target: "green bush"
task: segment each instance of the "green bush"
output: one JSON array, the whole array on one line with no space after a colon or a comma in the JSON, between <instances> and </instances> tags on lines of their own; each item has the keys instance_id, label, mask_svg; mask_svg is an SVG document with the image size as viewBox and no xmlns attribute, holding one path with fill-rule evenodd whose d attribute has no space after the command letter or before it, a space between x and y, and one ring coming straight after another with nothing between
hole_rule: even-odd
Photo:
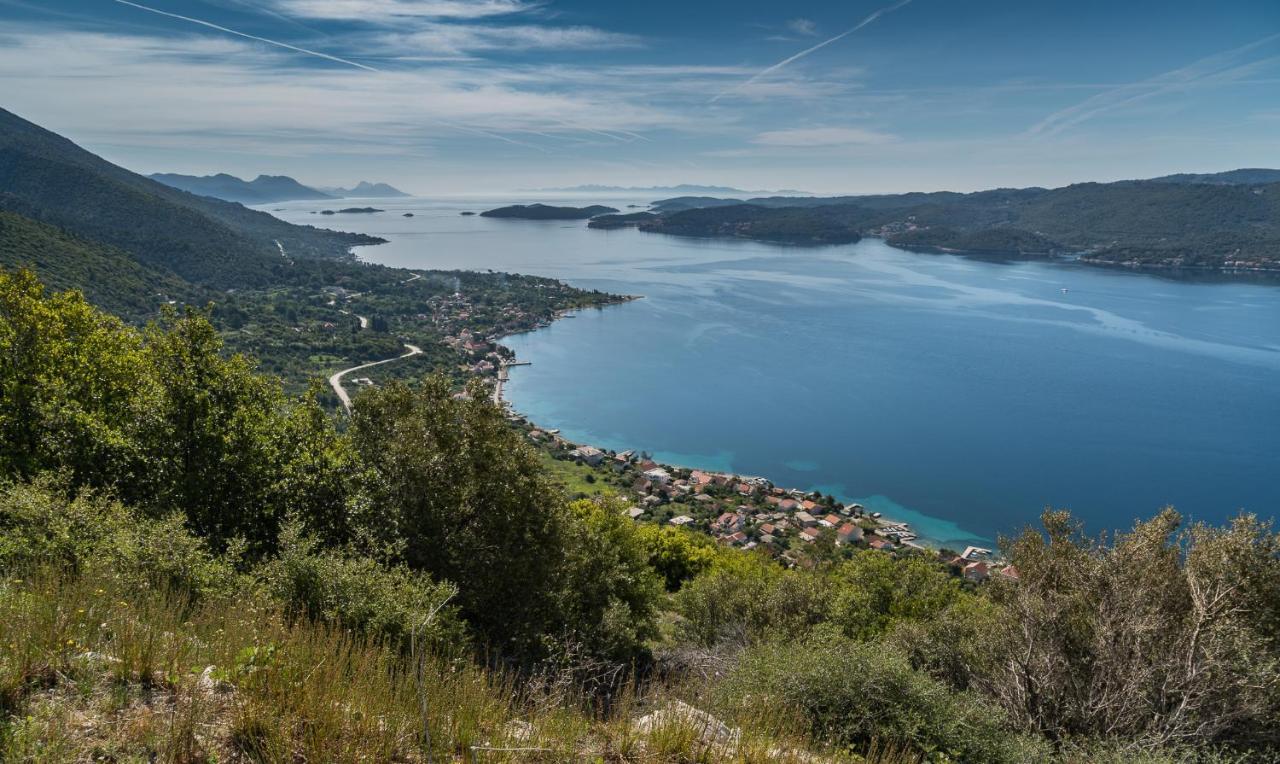
<instances>
[{"instance_id":1,"label":"green bush","mask_svg":"<svg viewBox=\"0 0 1280 764\"><path fill-rule=\"evenodd\" d=\"M729 708L766 705L807 718L814 738L862 752L874 744L907 745L935 762L1020 763L1045 759L1049 752L1037 742L1011 733L999 708L975 695L949 690L945 685L912 668L905 655L886 644L831 638L758 647L747 652L721 687L721 701Z\"/></svg>"},{"instance_id":2,"label":"green bush","mask_svg":"<svg viewBox=\"0 0 1280 764\"><path fill-rule=\"evenodd\" d=\"M32 483L16 483L0 486L0 569L17 570L51 565L74 572L108 574L130 585L162 587L194 597L226 594L233 590L237 579L231 556L215 556L203 541L186 529L184 519L179 513L156 519L144 517L114 500L83 490L69 495L64 481L42 476Z\"/></svg>"},{"instance_id":3,"label":"green bush","mask_svg":"<svg viewBox=\"0 0 1280 764\"><path fill-rule=\"evenodd\" d=\"M438 652L457 653L466 643L465 627L450 604L458 591L452 585L433 582L429 577L400 566L383 566L370 557L346 556L333 550L321 550L314 539L304 536L299 523L289 522L282 529L278 556L261 567L260 573L268 591L284 610L296 617L303 616L313 621L332 622L373 637L404 645L413 640Z\"/></svg>"}]
</instances>

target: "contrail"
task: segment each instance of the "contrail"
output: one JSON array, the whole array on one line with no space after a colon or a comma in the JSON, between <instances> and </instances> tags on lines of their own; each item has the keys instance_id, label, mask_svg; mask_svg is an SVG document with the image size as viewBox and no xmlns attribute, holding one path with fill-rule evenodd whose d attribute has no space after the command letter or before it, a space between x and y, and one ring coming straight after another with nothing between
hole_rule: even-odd
<instances>
[{"instance_id":1,"label":"contrail","mask_svg":"<svg viewBox=\"0 0 1280 764\"><path fill-rule=\"evenodd\" d=\"M1027 137L1053 135L1106 112L1154 97L1201 85L1231 82L1253 73L1274 63L1276 59L1272 57L1237 66L1242 55L1280 39L1280 34L1274 34L1248 44L1203 58L1175 70L1171 70L1139 82L1117 86L1093 96L1079 103L1050 114L1023 134Z\"/></svg>"},{"instance_id":2,"label":"contrail","mask_svg":"<svg viewBox=\"0 0 1280 764\"><path fill-rule=\"evenodd\" d=\"M849 36L874 22L884 15L899 9L910 3L912 0L900 0L895 4L876 10L855 26L840 34L816 44L765 69L745 81L726 90L709 99L709 103L715 103L725 96L738 91L779 70L798 60Z\"/></svg>"},{"instance_id":3,"label":"contrail","mask_svg":"<svg viewBox=\"0 0 1280 764\"><path fill-rule=\"evenodd\" d=\"M381 71L373 67L343 58L278 41L253 35L225 27L206 21L157 9L126 0L113 0L117 3L159 15L184 21L202 26L226 33L308 55L347 65L371 72Z\"/></svg>"}]
</instances>

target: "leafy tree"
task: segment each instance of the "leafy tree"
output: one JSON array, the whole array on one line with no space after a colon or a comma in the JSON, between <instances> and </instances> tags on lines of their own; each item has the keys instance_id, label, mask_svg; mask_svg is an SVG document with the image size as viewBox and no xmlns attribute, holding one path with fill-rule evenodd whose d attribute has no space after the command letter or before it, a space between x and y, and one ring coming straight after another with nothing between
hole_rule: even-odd
<instances>
[{"instance_id":1,"label":"leafy tree","mask_svg":"<svg viewBox=\"0 0 1280 764\"><path fill-rule=\"evenodd\" d=\"M92 308L79 292L70 291L49 296L31 271L11 272L0 271L0 474L27 478L42 470L66 470L72 477L71 487L87 484L102 485L135 472L141 453L132 435L138 421L147 415L138 398L153 385L138 336L121 322Z\"/></svg>"},{"instance_id":2,"label":"leafy tree","mask_svg":"<svg viewBox=\"0 0 1280 764\"><path fill-rule=\"evenodd\" d=\"M459 586L458 603L465 617L489 642L489 648L500 654L524 657L541 653L541 636L552 631L558 619L557 588L560 562L565 554L563 531L567 518L564 498L541 470L536 454L508 427L500 410L489 402L482 387L474 384L467 399L455 399L447 379L436 375L414 389L398 383L364 394L357 401L350 428L353 445L362 465L360 511L362 527L382 544L398 546L407 565Z\"/></svg>"},{"instance_id":3,"label":"leafy tree","mask_svg":"<svg viewBox=\"0 0 1280 764\"><path fill-rule=\"evenodd\" d=\"M720 550L712 539L706 535L668 525L646 524L637 527L639 535L648 555L649 565L662 576L667 591L677 591L685 582L695 578L710 568L720 555Z\"/></svg>"},{"instance_id":4,"label":"leafy tree","mask_svg":"<svg viewBox=\"0 0 1280 764\"><path fill-rule=\"evenodd\" d=\"M866 639L881 634L893 623L904 620L927 620L935 618L956 600L960 590L959 582L950 576L936 560L914 555L898 558L865 549L837 568L832 581L835 594L831 618L847 636Z\"/></svg>"},{"instance_id":5,"label":"leafy tree","mask_svg":"<svg viewBox=\"0 0 1280 764\"><path fill-rule=\"evenodd\" d=\"M289 488L280 481L289 459L299 451L285 437L291 433L285 414L286 401L276 380L255 374L249 362L241 356L223 357L221 339L203 314L189 310L169 316L164 324L150 327L146 334L145 354L155 375L155 392L146 403L150 413L141 435L150 462L147 476L129 487L132 499L158 506L184 509L194 530L219 545L241 536L258 551L274 546L284 508L281 493Z\"/></svg>"},{"instance_id":6,"label":"leafy tree","mask_svg":"<svg viewBox=\"0 0 1280 764\"><path fill-rule=\"evenodd\" d=\"M581 646L588 654L619 662L631 661L643 651L645 641L656 635L655 622L663 584L649 564L646 546L631 521L621 514L621 504L615 501L579 500L571 504L564 536L563 602L561 608L565 628L570 631L568 642Z\"/></svg>"}]
</instances>

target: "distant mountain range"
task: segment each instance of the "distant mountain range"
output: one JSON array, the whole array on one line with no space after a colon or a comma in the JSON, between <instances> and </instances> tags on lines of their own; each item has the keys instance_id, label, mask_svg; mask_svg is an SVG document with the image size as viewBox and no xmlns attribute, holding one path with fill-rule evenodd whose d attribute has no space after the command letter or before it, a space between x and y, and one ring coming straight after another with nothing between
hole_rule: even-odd
<instances>
[{"instance_id":1,"label":"distant mountain range","mask_svg":"<svg viewBox=\"0 0 1280 764\"><path fill-rule=\"evenodd\" d=\"M536 189L528 191L542 193L590 193L594 194L611 193L641 194L698 195L714 196L718 195L755 196L777 195L790 196L810 196L809 192L790 190L764 191L748 191L731 187L684 184L671 186L628 187L590 184L568 187Z\"/></svg>"},{"instance_id":2,"label":"distant mountain range","mask_svg":"<svg viewBox=\"0 0 1280 764\"><path fill-rule=\"evenodd\" d=\"M316 188L307 186L288 176L276 176L260 175L250 182L225 173L207 176L196 176L168 173L161 173L148 176L154 180L190 193L250 205L302 200L319 200L339 198L381 198L404 197L410 196L387 184L362 181L353 188Z\"/></svg>"},{"instance_id":3,"label":"distant mountain range","mask_svg":"<svg viewBox=\"0 0 1280 764\"><path fill-rule=\"evenodd\" d=\"M178 290L184 284L205 289L267 286L294 276L304 260L351 260L350 247L383 242L380 238L292 224L238 204L180 190L116 166L65 139L0 108L0 211L11 213L4 222L6 246L0 246L0 266L36 265L48 283L88 285L107 294L129 288L125 281L142 283L153 292ZM119 276L120 284L88 284L83 274L109 279Z\"/></svg>"},{"instance_id":4,"label":"distant mountain range","mask_svg":"<svg viewBox=\"0 0 1280 764\"><path fill-rule=\"evenodd\" d=\"M332 199L336 196L303 185L291 177L260 175L252 181L246 181L228 174L219 174L208 176L195 176L167 173L149 175L151 179L194 194L250 205L296 200Z\"/></svg>"},{"instance_id":5,"label":"distant mountain range","mask_svg":"<svg viewBox=\"0 0 1280 764\"><path fill-rule=\"evenodd\" d=\"M372 183L365 181L361 181L355 187L350 189L324 187L320 190L338 197L347 198L392 198L409 197L413 195L401 191L386 183Z\"/></svg>"}]
</instances>

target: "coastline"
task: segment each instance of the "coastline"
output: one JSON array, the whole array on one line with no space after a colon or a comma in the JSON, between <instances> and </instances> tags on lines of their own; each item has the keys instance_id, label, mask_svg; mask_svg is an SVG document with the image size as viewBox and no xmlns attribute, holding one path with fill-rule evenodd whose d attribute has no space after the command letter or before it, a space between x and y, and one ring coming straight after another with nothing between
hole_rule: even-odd
<instances>
[{"instance_id":1,"label":"coastline","mask_svg":"<svg viewBox=\"0 0 1280 764\"><path fill-rule=\"evenodd\" d=\"M901 515L876 509L875 505L886 503L920 517L958 527L953 521L942 518L933 518L902 506L885 496L852 497L831 493L839 502L847 506L862 506L867 502L865 519L875 521L877 529L910 528L914 538L901 542L899 546L936 554L946 547L947 541L926 535L920 529L924 524L917 520L904 520ZM493 402L504 410L509 418L522 424L530 431L553 433L555 438L567 448L589 447L605 452L619 452L586 438L582 442L559 437L560 429L543 427L529 416L517 410L512 402L505 398L505 384L511 380L508 368L533 365L533 361L517 360L503 364L495 380ZM821 485L804 488L782 486L766 476L748 476L729 470L724 470L709 464L695 464L656 456L652 458L660 467L671 470L700 472L740 480L763 480L789 494L802 494L829 493ZM521 331L500 336L491 340L511 353L511 358L516 359L515 353L503 343L509 338L531 333L548 327L556 321L573 317L584 308L575 308L555 312L550 322ZM966 531L967 541L980 542L995 550L995 541ZM624 295L620 300L610 305L619 305L645 298L637 295ZM640 452L633 447L620 451L624 453ZM966 547L975 548L976 544L966 543Z\"/></svg>"}]
</instances>

